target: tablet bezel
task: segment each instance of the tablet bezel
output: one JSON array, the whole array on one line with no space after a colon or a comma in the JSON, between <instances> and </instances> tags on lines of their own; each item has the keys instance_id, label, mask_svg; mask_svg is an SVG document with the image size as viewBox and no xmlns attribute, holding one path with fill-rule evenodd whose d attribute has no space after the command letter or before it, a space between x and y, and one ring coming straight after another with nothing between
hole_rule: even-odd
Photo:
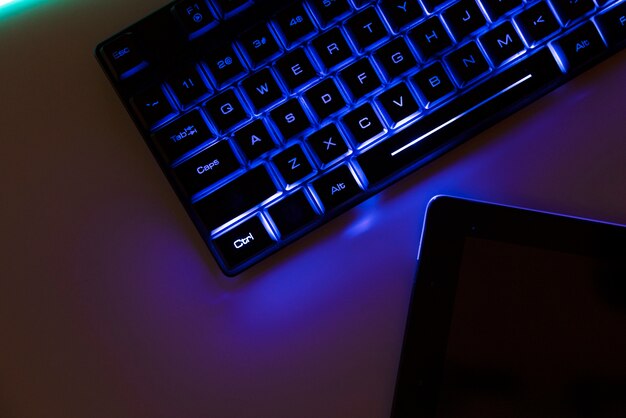
<instances>
[{"instance_id":1,"label":"tablet bezel","mask_svg":"<svg viewBox=\"0 0 626 418\"><path fill-rule=\"evenodd\" d=\"M418 267L409 310L392 411L392 418L436 417L437 399L454 305L454 300L465 239L473 237L597 257L626 257L626 227L619 225L507 206L446 196L437 196L429 202L425 219L418 259Z\"/></svg>"}]
</instances>

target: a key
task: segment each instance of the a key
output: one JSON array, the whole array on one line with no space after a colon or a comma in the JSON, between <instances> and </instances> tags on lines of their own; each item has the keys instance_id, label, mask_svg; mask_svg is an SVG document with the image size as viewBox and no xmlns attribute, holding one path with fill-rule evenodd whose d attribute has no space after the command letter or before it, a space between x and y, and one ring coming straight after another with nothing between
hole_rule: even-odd
<instances>
[{"instance_id":1,"label":"a key","mask_svg":"<svg viewBox=\"0 0 626 418\"><path fill-rule=\"evenodd\" d=\"M247 212L277 194L278 190L271 176L264 165L260 165L246 172L195 203L193 208L206 229L210 231Z\"/></svg>"},{"instance_id":2,"label":"a key","mask_svg":"<svg viewBox=\"0 0 626 418\"><path fill-rule=\"evenodd\" d=\"M413 115L417 114L419 110L418 104L413 95L405 83L403 82L378 95L377 99L394 126L400 123Z\"/></svg>"},{"instance_id":3,"label":"a key","mask_svg":"<svg viewBox=\"0 0 626 418\"><path fill-rule=\"evenodd\" d=\"M298 48L278 60L276 67L281 76L282 79L290 90L293 91L311 82L318 77L317 71L303 48Z\"/></svg>"},{"instance_id":4,"label":"a key","mask_svg":"<svg viewBox=\"0 0 626 418\"><path fill-rule=\"evenodd\" d=\"M344 36L338 28L334 28L319 36L312 41L313 48L318 56L319 56L325 67L328 70L344 62L352 57L353 53Z\"/></svg>"},{"instance_id":5,"label":"a key","mask_svg":"<svg viewBox=\"0 0 626 418\"><path fill-rule=\"evenodd\" d=\"M340 76L347 86L355 101L377 89L377 88L381 86L381 81L377 73L372 66L368 59L365 57L351 65L340 72Z\"/></svg>"},{"instance_id":6,"label":"a key","mask_svg":"<svg viewBox=\"0 0 626 418\"><path fill-rule=\"evenodd\" d=\"M407 45L403 38L397 38L376 50L375 57L384 69L388 79L390 80L400 76L405 73L416 68L417 66L417 62L413 54Z\"/></svg>"},{"instance_id":7,"label":"a key","mask_svg":"<svg viewBox=\"0 0 626 418\"><path fill-rule=\"evenodd\" d=\"M490 71L490 67L487 61L475 42L473 41L447 55L445 59L459 85L463 85L468 83L486 73Z\"/></svg>"},{"instance_id":8,"label":"a key","mask_svg":"<svg viewBox=\"0 0 626 418\"><path fill-rule=\"evenodd\" d=\"M268 208L267 210L271 218L278 229L280 235L283 239L304 228L314 222L319 216L313 207L309 199L303 189L299 190L288 196L282 199Z\"/></svg>"},{"instance_id":9,"label":"a key","mask_svg":"<svg viewBox=\"0 0 626 418\"><path fill-rule=\"evenodd\" d=\"M343 135L334 123L332 123L324 127L307 137L307 142L319 160L323 165L327 165L342 156L348 153L349 148Z\"/></svg>"},{"instance_id":10,"label":"a key","mask_svg":"<svg viewBox=\"0 0 626 418\"><path fill-rule=\"evenodd\" d=\"M457 42L461 42L465 37L486 25L486 21L485 17L474 0L461 0L446 9L442 14L444 21L445 21Z\"/></svg>"},{"instance_id":11,"label":"a key","mask_svg":"<svg viewBox=\"0 0 626 418\"><path fill-rule=\"evenodd\" d=\"M211 119L220 132L226 132L236 125L248 118L248 115L240 100L232 89L225 91L214 97L205 104L205 108Z\"/></svg>"},{"instance_id":12,"label":"a key","mask_svg":"<svg viewBox=\"0 0 626 418\"><path fill-rule=\"evenodd\" d=\"M233 174L242 167L229 144L227 140L221 140L179 165L174 170L175 176L189 197L200 191L213 185Z\"/></svg>"},{"instance_id":13,"label":"a key","mask_svg":"<svg viewBox=\"0 0 626 418\"><path fill-rule=\"evenodd\" d=\"M347 20L346 25L352 36L352 38L361 52L387 37L388 33L386 28L374 7L365 9Z\"/></svg>"},{"instance_id":14,"label":"a key","mask_svg":"<svg viewBox=\"0 0 626 418\"><path fill-rule=\"evenodd\" d=\"M102 48L103 56L109 68L115 79L120 80L126 79L148 67L148 62L138 40L134 34L130 33L124 33L107 43Z\"/></svg>"},{"instance_id":15,"label":"a key","mask_svg":"<svg viewBox=\"0 0 626 418\"><path fill-rule=\"evenodd\" d=\"M409 37L424 60L428 59L434 55L443 51L452 45L452 41L448 33L444 28L439 16L434 16L419 24L408 33Z\"/></svg>"},{"instance_id":16,"label":"a key","mask_svg":"<svg viewBox=\"0 0 626 418\"><path fill-rule=\"evenodd\" d=\"M444 68L440 62L435 62L422 70L412 77L412 79L427 103L431 104L451 94L455 89L454 85Z\"/></svg>"},{"instance_id":17,"label":"a key","mask_svg":"<svg viewBox=\"0 0 626 418\"><path fill-rule=\"evenodd\" d=\"M498 66L509 59L524 51L524 45L518 34L510 22L506 21L492 29L488 32L480 37L480 42L488 56L495 65Z\"/></svg>"},{"instance_id":18,"label":"a key","mask_svg":"<svg viewBox=\"0 0 626 418\"><path fill-rule=\"evenodd\" d=\"M151 130L157 126L171 119L176 115L176 111L160 85L144 91L129 100L144 128Z\"/></svg>"},{"instance_id":19,"label":"a key","mask_svg":"<svg viewBox=\"0 0 626 418\"><path fill-rule=\"evenodd\" d=\"M179 102L186 108L204 98L210 93L210 91L205 81L204 77L196 66L189 65L183 67L168 79L168 84Z\"/></svg>"},{"instance_id":20,"label":"a key","mask_svg":"<svg viewBox=\"0 0 626 418\"><path fill-rule=\"evenodd\" d=\"M381 7L384 15L388 20L395 31L398 31L404 27L407 26L416 21L423 16L424 12L418 0L381 0Z\"/></svg>"},{"instance_id":21,"label":"a key","mask_svg":"<svg viewBox=\"0 0 626 418\"><path fill-rule=\"evenodd\" d=\"M622 2L622 3L602 14L596 18L600 30L610 46L616 46L626 41L626 2Z\"/></svg>"},{"instance_id":22,"label":"a key","mask_svg":"<svg viewBox=\"0 0 626 418\"><path fill-rule=\"evenodd\" d=\"M230 43L226 45L219 46L211 50L210 56L206 61L210 71L214 78L218 87L230 81L237 79L243 75L246 70L241 60Z\"/></svg>"},{"instance_id":23,"label":"a key","mask_svg":"<svg viewBox=\"0 0 626 418\"><path fill-rule=\"evenodd\" d=\"M577 69L596 57L600 55L606 50L606 46L592 21L589 21L578 27L564 36L554 41L555 46L563 53L569 71Z\"/></svg>"},{"instance_id":24,"label":"a key","mask_svg":"<svg viewBox=\"0 0 626 418\"><path fill-rule=\"evenodd\" d=\"M262 120L258 119L236 131L233 136L237 144L249 161L253 161L275 148L276 144Z\"/></svg>"},{"instance_id":25,"label":"a key","mask_svg":"<svg viewBox=\"0 0 626 418\"><path fill-rule=\"evenodd\" d=\"M311 122L297 99L290 99L290 100L274 109L270 113L271 117L285 140L293 137L307 130L311 126Z\"/></svg>"},{"instance_id":26,"label":"a key","mask_svg":"<svg viewBox=\"0 0 626 418\"><path fill-rule=\"evenodd\" d=\"M283 93L270 69L263 69L245 79L241 84L248 97L252 103L257 112L259 112L282 98Z\"/></svg>"},{"instance_id":27,"label":"a key","mask_svg":"<svg viewBox=\"0 0 626 418\"><path fill-rule=\"evenodd\" d=\"M347 0L310 0L309 3L316 12L323 27L327 27L334 21L344 16L350 12L350 6Z\"/></svg>"},{"instance_id":28,"label":"a key","mask_svg":"<svg viewBox=\"0 0 626 418\"><path fill-rule=\"evenodd\" d=\"M242 35L240 42L243 48L249 56L252 66L257 67L265 61L275 56L280 53L280 48L274 36L266 24L260 24Z\"/></svg>"},{"instance_id":29,"label":"a key","mask_svg":"<svg viewBox=\"0 0 626 418\"><path fill-rule=\"evenodd\" d=\"M273 247L275 242L271 235L270 235L258 216L254 216L218 237L213 240L213 244L224 261L227 270L233 270L232 273L236 273L243 268L243 264Z\"/></svg>"},{"instance_id":30,"label":"a key","mask_svg":"<svg viewBox=\"0 0 626 418\"><path fill-rule=\"evenodd\" d=\"M272 162L279 172L287 185L292 185L302 180L312 174L315 171L313 167L299 144L295 144L283 150L272 157Z\"/></svg>"},{"instance_id":31,"label":"a key","mask_svg":"<svg viewBox=\"0 0 626 418\"><path fill-rule=\"evenodd\" d=\"M164 159L169 163L173 162L198 146L212 138L211 132L206 122L198 110L193 110L158 130L153 136L153 140Z\"/></svg>"},{"instance_id":32,"label":"a key","mask_svg":"<svg viewBox=\"0 0 626 418\"><path fill-rule=\"evenodd\" d=\"M240 8L249 4L249 0L213 0L223 15L227 17L231 14L235 12Z\"/></svg>"},{"instance_id":33,"label":"a key","mask_svg":"<svg viewBox=\"0 0 626 418\"><path fill-rule=\"evenodd\" d=\"M567 25L594 10L595 6L592 0L551 0L551 3L558 17L563 25Z\"/></svg>"},{"instance_id":34,"label":"a key","mask_svg":"<svg viewBox=\"0 0 626 418\"><path fill-rule=\"evenodd\" d=\"M559 30L560 26L550 7L543 1L533 5L529 8L523 11L514 17L514 21L520 29L524 39L529 46L534 46L543 42L548 38Z\"/></svg>"},{"instance_id":35,"label":"a key","mask_svg":"<svg viewBox=\"0 0 626 418\"><path fill-rule=\"evenodd\" d=\"M523 2L522 0L481 0L481 4L482 4L492 22L496 22L498 20L503 16L508 13L522 6Z\"/></svg>"},{"instance_id":36,"label":"a key","mask_svg":"<svg viewBox=\"0 0 626 418\"><path fill-rule=\"evenodd\" d=\"M346 102L339 90L334 80L329 78L306 91L305 96L308 102L315 112L320 121L344 108L346 106Z\"/></svg>"},{"instance_id":37,"label":"a key","mask_svg":"<svg viewBox=\"0 0 626 418\"><path fill-rule=\"evenodd\" d=\"M213 27L217 25L217 21L213 15L208 5L205 0L184 0L174 3L172 11L183 29L191 39L195 38L200 35L206 32Z\"/></svg>"},{"instance_id":38,"label":"a key","mask_svg":"<svg viewBox=\"0 0 626 418\"><path fill-rule=\"evenodd\" d=\"M308 38L314 34L316 30L314 23L302 4L298 2L292 4L278 14L275 18L275 20L281 31L289 46L298 41Z\"/></svg>"},{"instance_id":39,"label":"a key","mask_svg":"<svg viewBox=\"0 0 626 418\"><path fill-rule=\"evenodd\" d=\"M343 204L347 202L362 191L361 187L355 178L350 169L347 165L342 165L337 168L325 174L317 180L313 182L313 186L323 205L326 212L331 211L339 207Z\"/></svg>"},{"instance_id":40,"label":"a key","mask_svg":"<svg viewBox=\"0 0 626 418\"><path fill-rule=\"evenodd\" d=\"M366 103L346 114L342 119L343 124L351 135L353 139L358 146L361 146L370 141L384 134L384 127L378 115L369 103Z\"/></svg>"}]
</instances>

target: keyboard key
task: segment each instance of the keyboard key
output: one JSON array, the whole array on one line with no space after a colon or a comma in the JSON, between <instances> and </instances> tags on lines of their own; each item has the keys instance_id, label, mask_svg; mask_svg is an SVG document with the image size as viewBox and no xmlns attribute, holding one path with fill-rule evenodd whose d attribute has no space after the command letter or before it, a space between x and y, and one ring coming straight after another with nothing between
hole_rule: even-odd
<instances>
[{"instance_id":1,"label":"keyboard key","mask_svg":"<svg viewBox=\"0 0 626 418\"><path fill-rule=\"evenodd\" d=\"M381 86L381 81L378 75L367 58L362 58L340 72L341 79L346 83L354 100L356 101Z\"/></svg>"},{"instance_id":2,"label":"keyboard key","mask_svg":"<svg viewBox=\"0 0 626 418\"><path fill-rule=\"evenodd\" d=\"M524 44L510 22L507 21L499 25L480 37L480 42L488 56L495 65L498 66L509 59L524 51Z\"/></svg>"},{"instance_id":3,"label":"keyboard key","mask_svg":"<svg viewBox=\"0 0 626 418\"><path fill-rule=\"evenodd\" d=\"M450 0L422 0L422 2L429 13L431 13Z\"/></svg>"},{"instance_id":4,"label":"keyboard key","mask_svg":"<svg viewBox=\"0 0 626 418\"><path fill-rule=\"evenodd\" d=\"M486 73L490 71L490 67L484 56L478 47L476 43L473 41L447 55L445 59L459 85L463 85L468 83Z\"/></svg>"},{"instance_id":5,"label":"keyboard key","mask_svg":"<svg viewBox=\"0 0 626 418\"><path fill-rule=\"evenodd\" d=\"M377 98L377 100L385 111L394 126L415 114L419 111L419 107L413 95L405 83L401 83L380 94Z\"/></svg>"},{"instance_id":6,"label":"keyboard key","mask_svg":"<svg viewBox=\"0 0 626 418\"><path fill-rule=\"evenodd\" d=\"M176 177L188 196L191 196L200 191L217 183L227 177L233 174L242 167L229 144L227 140L221 140L176 167L174 171Z\"/></svg>"},{"instance_id":7,"label":"keyboard key","mask_svg":"<svg viewBox=\"0 0 626 418\"><path fill-rule=\"evenodd\" d=\"M182 0L175 3L172 10L184 30L189 36L192 39L204 33L213 27L217 25L217 21L213 15L208 5L205 0Z\"/></svg>"},{"instance_id":8,"label":"keyboard key","mask_svg":"<svg viewBox=\"0 0 626 418\"><path fill-rule=\"evenodd\" d=\"M272 157L272 162L279 172L287 185L291 185L297 183L310 175L315 171L299 144L296 144L289 147Z\"/></svg>"},{"instance_id":9,"label":"keyboard key","mask_svg":"<svg viewBox=\"0 0 626 418\"><path fill-rule=\"evenodd\" d=\"M351 135L356 144L360 146L378 137L384 133L384 127L377 114L369 103L366 103L346 114L342 119L343 124Z\"/></svg>"},{"instance_id":10,"label":"keyboard key","mask_svg":"<svg viewBox=\"0 0 626 418\"><path fill-rule=\"evenodd\" d=\"M321 163L325 165L348 153L349 148L345 139L335 124L334 123L326 126L307 137L307 142Z\"/></svg>"},{"instance_id":11,"label":"keyboard key","mask_svg":"<svg viewBox=\"0 0 626 418\"><path fill-rule=\"evenodd\" d=\"M148 65L144 52L139 45L139 43L134 34L130 33L124 33L105 44L102 48L102 53L109 69L115 79L120 80L126 79L146 68Z\"/></svg>"},{"instance_id":12,"label":"keyboard key","mask_svg":"<svg viewBox=\"0 0 626 418\"><path fill-rule=\"evenodd\" d=\"M249 117L241 102L233 90L230 89L215 96L205 104L205 108L211 119L219 131L223 133L231 129L232 127L245 120Z\"/></svg>"},{"instance_id":13,"label":"keyboard key","mask_svg":"<svg viewBox=\"0 0 626 418\"><path fill-rule=\"evenodd\" d=\"M271 111L270 115L285 140L293 137L307 130L311 126L311 122L297 99L290 99L290 100Z\"/></svg>"},{"instance_id":14,"label":"keyboard key","mask_svg":"<svg viewBox=\"0 0 626 418\"><path fill-rule=\"evenodd\" d=\"M344 62L353 56L353 53L344 36L339 29L334 28L319 36L311 42L317 55L319 56L325 67L328 70Z\"/></svg>"},{"instance_id":15,"label":"keyboard key","mask_svg":"<svg viewBox=\"0 0 626 418\"><path fill-rule=\"evenodd\" d=\"M218 7L218 8L225 17L231 14L244 6L248 3L248 0L213 0Z\"/></svg>"},{"instance_id":16,"label":"keyboard key","mask_svg":"<svg viewBox=\"0 0 626 418\"><path fill-rule=\"evenodd\" d=\"M131 98L130 102L144 128L150 130L156 126L174 117L176 113L176 111L161 87L157 86L149 89Z\"/></svg>"},{"instance_id":17,"label":"keyboard key","mask_svg":"<svg viewBox=\"0 0 626 418\"><path fill-rule=\"evenodd\" d=\"M210 91L204 79L204 77L196 66L185 66L179 70L168 80L168 84L181 104L186 107L206 97Z\"/></svg>"},{"instance_id":18,"label":"keyboard key","mask_svg":"<svg viewBox=\"0 0 626 418\"><path fill-rule=\"evenodd\" d=\"M239 147L250 162L255 160L264 154L274 149L276 145L266 126L265 125L262 120L258 119L236 131L233 135L236 142Z\"/></svg>"},{"instance_id":19,"label":"keyboard key","mask_svg":"<svg viewBox=\"0 0 626 418\"><path fill-rule=\"evenodd\" d=\"M578 27L561 38L555 41L555 45L563 54L569 71L577 69L606 51L606 46L595 26L591 21L589 21Z\"/></svg>"},{"instance_id":20,"label":"keyboard key","mask_svg":"<svg viewBox=\"0 0 626 418\"><path fill-rule=\"evenodd\" d=\"M257 67L262 63L280 53L280 48L274 36L265 24L260 24L247 32L241 37L240 42L243 48L248 55L252 66Z\"/></svg>"},{"instance_id":21,"label":"keyboard key","mask_svg":"<svg viewBox=\"0 0 626 418\"><path fill-rule=\"evenodd\" d=\"M320 121L342 109L346 106L346 102L336 85L334 79L329 78L309 89L305 94L307 101L311 106L315 112Z\"/></svg>"},{"instance_id":22,"label":"keyboard key","mask_svg":"<svg viewBox=\"0 0 626 418\"><path fill-rule=\"evenodd\" d=\"M425 21L417 26L408 33L409 37L424 60L428 59L434 55L443 51L452 45L452 41L448 33L444 28L439 16L434 16Z\"/></svg>"},{"instance_id":23,"label":"keyboard key","mask_svg":"<svg viewBox=\"0 0 626 418\"><path fill-rule=\"evenodd\" d=\"M244 66L239 57L235 52L231 44L218 47L212 50L206 61L210 71L214 78L218 86L220 86L243 75L246 71Z\"/></svg>"},{"instance_id":24,"label":"keyboard key","mask_svg":"<svg viewBox=\"0 0 626 418\"><path fill-rule=\"evenodd\" d=\"M275 184L265 166L261 165L246 172L195 203L193 208L201 221L208 230L213 230L244 213L274 196L278 191Z\"/></svg>"},{"instance_id":25,"label":"keyboard key","mask_svg":"<svg viewBox=\"0 0 626 418\"><path fill-rule=\"evenodd\" d=\"M422 70L412 77L421 94L425 99L427 103L434 103L452 93L455 89L454 85L444 68L440 62L435 62Z\"/></svg>"},{"instance_id":26,"label":"keyboard key","mask_svg":"<svg viewBox=\"0 0 626 418\"><path fill-rule=\"evenodd\" d=\"M567 25L588 13L594 10L595 6L592 0L551 0L551 3L558 17L563 25Z\"/></svg>"},{"instance_id":27,"label":"keyboard key","mask_svg":"<svg viewBox=\"0 0 626 418\"><path fill-rule=\"evenodd\" d=\"M168 124L156 132L153 136L154 142L165 160L170 163L212 138L212 134L206 122L198 110L194 110Z\"/></svg>"},{"instance_id":28,"label":"keyboard key","mask_svg":"<svg viewBox=\"0 0 626 418\"><path fill-rule=\"evenodd\" d=\"M418 0L382 0L380 4L384 15L390 23L392 27L396 32L404 27L413 23L423 16L424 12Z\"/></svg>"},{"instance_id":29,"label":"keyboard key","mask_svg":"<svg viewBox=\"0 0 626 418\"><path fill-rule=\"evenodd\" d=\"M374 8L370 6L370 8L365 9L349 19L346 23L346 26L349 30L355 43L360 51L362 51L382 40L388 35L387 30L378 14Z\"/></svg>"},{"instance_id":30,"label":"keyboard key","mask_svg":"<svg viewBox=\"0 0 626 418\"><path fill-rule=\"evenodd\" d=\"M278 60L276 67L285 83L291 92L302 86L312 81L318 77L317 71L302 47L295 50Z\"/></svg>"},{"instance_id":31,"label":"keyboard key","mask_svg":"<svg viewBox=\"0 0 626 418\"><path fill-rule=\"evenodd\" d=\"M493 118L495 114L503 115L512 112L521 100L531 100L533 95L538 96L543 88L550 86L563 74L548 48L544 48L531 56L517 63L422 118L391 138L381 142L358 156L356 160L367 178L370 184L377 184L392 175L401 172L410 166L428 161L451 146L466 139L475 133L477 128L467 128L475 125L475 121L484 121Z\"/></svg>"},{"instance_id":32,"label":"keyboard key","mask_svg":"<svg viewBox=\"0 0 626 418\"><path fill-rule=\"evenodd\" d=\"M309 0L309 3L316 12L323 27L327 27L332 22L349 13L351 9L348 0Z\"/></svg>"},{"instance_id":33,"label":"keyboard key","mask_svg":"<svg viewBox=\"0 0 626 418\"><path fill-rule=\"evenodd\" d=\"M313 186L323 205L326 212L331 211L337 208L359 194L362 190L351 171L347 165L342 165L336 169L325 174L317 180L313 182Z\"/></svg>"},{"instance_id":34,"label":"keyboard key","mask_svg":"<svg viewBox=\"0 0 626 418\"><path fill-rule=\"evenodd\" d=\"M213 240L214 245L224 261L226 268L236 272L240 269L242 264L260 255L265 251L271 248L275 242L257 215L239 225Z\"/></svg>"},{"instance_id":35,"label":"keyboard key","mask_svg":"<svg viewBox=\"0 0 626 418\"><path fill-rule=\"evenodd\" d=\"M550 7L543 1L537 3L515 16L514 20L520 29L523 37L527 45L532 46L539 44L548 38L559 30L560 26Z\"/></svg>"},{"instance_id":36,"label":"keyboard key","mask_svg":"<svg viewBox=\"0 0 626 418\"><path fill-rule=\"evenodd\" d=\"M262 69L262 70L252 75L243 81L242 86L257 112L259 112L279 100L283 97L283 93L278 84L272 72L268 69Z\"/></svg>"},{"instance_id":37,"label":"keyboard key","mask_svg":"<svg viewBox=\"0 0 626 418\"><path fill-rule=\"evenodd\" d=\"M301 3L297 2L290 5L276 16L275 20L287 42L288 47L289 46L298 41L309 37L315 33L315 26L309 15Z\"/></svg>"},{"instance_id":38,"label":"keyboard key","mask_svg":"<svg viewBox=\"0 0 626 418\"><path fill-rule=\"evenodd\" d=\"M295 192L269 207L267 211L278 229L281 238L285 238L313 223L319 216L315 210L302 188Z\"/></svg>"},{"instance_id":39,"label":"keyboard key","mask_svg":"<svg viewBox=\"0 0 626 418\"><path fill-rule=\"evenodd\" d=\"M626 39L626 2L623 2L617 6L598 16L596 20L600 29L600 30L610 46L614 46L622 44Z\"/></svg>"},{"instance_id":40,"label":"keyboard key","mask_svg":"<svg viewBox=\"0 0 626 418\"><path fill-rule=\"evenodd\" d=\"M376 50L375 55L376 59L383 67L389 80L393 79L417 67L417 62L413 54L406 43L403 38L397 38Z\"/></svg>"},{"instance_id":41,"label":"keyboard key","mask_svg":"<svg viewBox=\"0 0 626 418\"><path fill-rule=\"evenodd\" d=\"M486 24L486 19L485 17L474 0L461 0L447 8L442 14L443 18L457 42L461 42L467 36L477 30L483 28Z\"/></svg>"},{"instance_id":42,"label":"keyboard key","mask_svg":"<svg viewBox=\"0 0 626 418\"><path fill-rule=\"evenodd\" d=\"M508 13L522 6L523 2L522 0L481 0L481 4L482 4L492 22L495 22Z\"/></svg>"}]
</instances>

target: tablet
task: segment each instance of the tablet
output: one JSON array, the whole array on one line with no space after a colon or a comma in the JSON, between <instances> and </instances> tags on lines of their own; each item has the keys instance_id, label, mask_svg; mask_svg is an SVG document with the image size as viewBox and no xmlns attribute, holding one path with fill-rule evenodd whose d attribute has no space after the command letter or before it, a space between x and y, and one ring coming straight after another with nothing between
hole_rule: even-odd
<instances>
[{"instance_id":1,"label":"tablet","mask_svg":"<svg viewBox=\"0 0 626 418\"><path fill-rule=\"evenodd\" d=\"M626 417L626 227L582 219L449 197L438 197L429 202L392 410L393 417Z\"/></svg>"}]
</instances>

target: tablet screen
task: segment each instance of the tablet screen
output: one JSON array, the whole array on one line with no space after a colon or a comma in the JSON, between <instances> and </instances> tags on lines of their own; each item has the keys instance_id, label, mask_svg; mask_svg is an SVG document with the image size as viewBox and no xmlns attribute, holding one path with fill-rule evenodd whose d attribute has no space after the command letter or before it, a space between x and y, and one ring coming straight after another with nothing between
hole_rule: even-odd
<instances>
[{"instance_id":1,"label":"tablet screen","mask_svg":"<svg viewBox=\"0 0 626 418\"><path fill-rule=\"evenodd\" d=\"M464 243L444 364L438 411L438 415L443 417L496 416L500 417L525 416L541 417L580 416L613 416L611 412L623 411L626 400L626 299L624 277L618 277L614 262L589 256L467 236Z\"/></svg>"},{"instance_id":2,"label":"tablet screen","mask_svg":"<svg viewBox=\"0 0 626 418\"><path fill-rule=\"evenodd\" d=\"M449 197L438 197L429 204L420 249L419 260L399 368L392 418L511 417L626 417L626 227L529 210Z\"/></svg>"}]
</instances>

